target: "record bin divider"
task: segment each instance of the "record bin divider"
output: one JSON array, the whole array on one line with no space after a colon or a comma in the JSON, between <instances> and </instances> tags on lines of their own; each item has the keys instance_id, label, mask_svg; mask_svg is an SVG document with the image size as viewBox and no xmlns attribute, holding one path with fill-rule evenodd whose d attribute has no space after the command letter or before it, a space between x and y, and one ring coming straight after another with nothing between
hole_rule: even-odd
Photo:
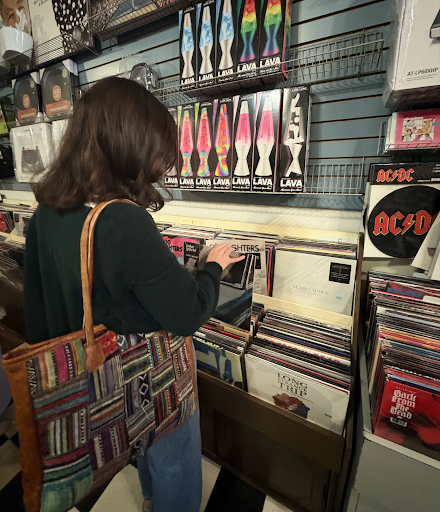
<instances>
[{"instance_id":1,"label":"record bin divider","mask_svg":"<svg viewBox=\"0 0 440 512\"><path fill-rule=\"evenodd\" d=\"M231 471L247 482L296 510L311 512L336 512L341 510L353 449L355 418L355 400L357 381L357 343L361 289L363 239L361 233L359 241L352 328L352 363L353 387L351 391L344 434L338 435L199 371L198 376L202 434L202 448L205 455ZM294 484L301 479L302 491L295 492Z\"/></svg>"}]
</instances>

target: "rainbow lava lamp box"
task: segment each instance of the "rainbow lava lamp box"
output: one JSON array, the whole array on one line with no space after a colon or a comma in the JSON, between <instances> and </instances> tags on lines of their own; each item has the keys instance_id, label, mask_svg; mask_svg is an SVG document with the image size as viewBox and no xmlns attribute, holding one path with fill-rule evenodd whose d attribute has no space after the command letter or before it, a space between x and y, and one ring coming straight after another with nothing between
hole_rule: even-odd
<instances>
[{"instance_id":1,"label":"rainbow lava lamp box","mask_svg":"<svg viewBox=\"0 0 440 512\"><path fill-rule=\"evenodd\" d=\"M252 191L261 192L272 192L275 190L276 178L279 162L279 141L280 115L282 92L281 88L268 91L258 92L256 100L256 120L254 138L254 147L255 145L253 168Z\"/></svg>"},{"instance_id":2,"label":"rainbow lava lamp box","mask_svg":"<svg viewBox=\"0 0 440 512\"><path fill-rule=\"evenodd\" d=\"M173 166L168 172L165 177L164 181L166 188L178 188L179 184L178 175L176 166ZM177 127L178 115L178 107L171 107L168 109ZM178 131L176 128L176 144L178 147L179 152L179 142Z\"/></svg>"},{"instance_id":3,"label":"rainbow lava lamp box","mask_svg":"<svg viewBox=\"0 0 440 512\"><path fill-rule=\"evenodd\" d=\"M261 25L260 36L260 76L265 76L267 82L286 78L286 67L285 62L289 57L289 53L291 26L291 6L292 2L289 0L261 0L261 14L260 21Z\"/></svg>"},{"instance_id":4,"label":"rainbow lava lamp box","mask_svg":"<svg viewBox=\"0 0 440 512\"><path fill-rule=\"evenodd\" d=\"M232 189L239 191L251 191L251 175L253 167L254 153L255 110L256 102L256 94L248 94L234 97L234 115L233 134L232 157Z\"/></svg>"},{"instance_id":5,"label":"rainbow lava lamp box","mask_svg":"<svg viewBox=\"0 0 440 512\"><path fill-rule=\"evenodd\" d=\"M195 175L195 187L198 189L211 189L214 176L218 160L216 150L214 131L214 106L212 102L207 101L199 103L196 122L196 147L198 155L198 166Z\"/></svg>"},{"instance_id":6,"label":"rainbow lava lamp box","mask_svg":"<svg viewBox=\"0 0 440 512\"><path fill-rule=\"evenodd\" d=\"M197 46L198 56L197 60L198 66L198 80L201 87L215 84L216 70L216 61L215 56L216 46L214 43L214 37L216 33L216 0L207 0L197 4Z\"/></svg>"},{"instance_id":7,"label":"rainbow lava lamp box","mask_svg":"<svg viewBox=\"0 0 440 512\"><path fill-rule=\"evenodd\" d=\"M179 152L179 168L178 172L179 178L179 187L182 189L195 189L195 177L198 167L198 158L196 138L195 136L196 130L196 125L197 114L199 103L194 104L184 105L178 107Z\"/></svg>"},{"instance_id":8,"label":"rainbow lava lamp box","mask_svg":"<svg viewBox=\"0 0 440 512\"><path fill-rule=\"evenodd\" d=\"M195 89L198 78L197 58L198 52L196 51L197 31L197 26L196 11L195 7L188 7L187 9L179 11L179 43L180 65L180 85L182 90Z\"/></svg>"},{"instance_id":9,"label":"rainbow lava lamp box","mask_svg":"<svg viewBox=\"0 0 440 512\"><path fill-rule=\"evenodd\" d=\"M258 73L259 59L260 16L260 12L261 0L238 0L237 37L237 78L242 79L256 77Z\"/></svg>"},{"instance_id":10,"label":"rainbow lava lamp box","mask_svg":"<svg viewBox=\"0 0 440 512\"><path fill-rule=\"evenodd\" d=\"M213 179L213 189L220 190L231 190L232 156L231 146L232 142L233 112L233 97L214 101L214 141L217 158Z\"/></svg>"},{"instance_id":11,"label":"rainbow lava lamp box","mask_svg":"<svg viewBox=\"0 0 440 512\"><path fill-rule=\"evenodd\" d=\"M236 79L237 64L236 59L237 40L236 27L238 4L237 0L217 0L216 7L217 35L217 50L216 54L217 68L217 77L218 83L222 83L232 81Z\"/></svg>"}]
</instances>

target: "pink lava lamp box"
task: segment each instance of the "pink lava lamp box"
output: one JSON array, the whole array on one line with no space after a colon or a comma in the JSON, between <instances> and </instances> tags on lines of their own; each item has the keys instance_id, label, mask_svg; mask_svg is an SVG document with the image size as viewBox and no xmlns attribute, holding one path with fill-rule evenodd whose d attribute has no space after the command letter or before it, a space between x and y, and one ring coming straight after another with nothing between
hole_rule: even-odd
<instances>
[{"instance_id":1,"label":"pink lava lamp box","mask_svg":"<svg viewBox=\"0 0 440 512\"><path fill-rule=\"evenodd\" d=\"M231 190L232 153L231 149L232 139L233 115L233 109L234 103L232 97L214 100L214 141L217 158L213 178L213 189L218 190Z\"/></svg>"},{"instance_id":2,"label":"pink lava lamp box","mask_svg":"<svg viewBox=\"0 0 440 512\"><path fill-rule=\"evenodd\" d=\"M289 57L290 38L291 28L291 0L261 0L260 31L260 76L265 76L272 81L281 77L285 78L287 69L285 62Z\"/></svg>"},{"instance_id":3,"label":"pink lava lamp box","mask_svg":"<svg viewBox=\"0 0 440 512\"><path fill-rule=\"evenodd\" d=\"M255 149L254 153L252 187L252 191L259 192L272 192L275 190L276 180L279 164L280 113L281 107L282 89L276 89L256 93L256 119L254 137L254 145Z\"/></svg>"},{"instance_id":4,"label":"pink lava lamp box","mask_svg":"<svg viewBox=\"0 0 440 512\"><path fill-rule=\"evenodd\" d=\"M164 181L166 188L179 188L179 182L177 170L176 166L173 166L168 172L165 177ZM168 109L176 124L176 136L178 133L177 127L178 113L178 107L171 107ZM176 144L178 148L179 153L179 138L177 135L176 140Z\"/></svg>"},{"instance_id":5,"label":"pink lava lamp box","mask_svg":"<svg viewBox=\"0 0 440 512\"><path fill-rule=\"evenodd\" d=\"M212 189L212 184L218 160L216 150L214 128L214 106L213 102L207 101L199 103L197 114L196 123L198 162L198 166L196 174L195 183L196 189Z\"/></svg>"},{"instance_id":6,"label":"pink lava lamp box","mask_svg":"<svg viewBox=\"0 0 440 512\"><path fill-rule=\"evenodd\" d=\"M198 155L195 136L196 130L195 122L196 122L199 104L182 105L178 107L179 152L178 166L179 186L182 189L195 189L195 177L198 167Z\"/></svg>"},{"instance_id":7,"label":"pink lava lamp box","mask_svg":"<svg viewBox=\"0 0 440 512\"><path fill-rule=\"evenodd\" d=\"M253 166L254 156L255 109L256 103L256 94L246 94L248 95L236 96L234 99L234 116L233 133L232 160L232 189L238 191L251 191L251 174Z\"/></svg>"}]
</instances>

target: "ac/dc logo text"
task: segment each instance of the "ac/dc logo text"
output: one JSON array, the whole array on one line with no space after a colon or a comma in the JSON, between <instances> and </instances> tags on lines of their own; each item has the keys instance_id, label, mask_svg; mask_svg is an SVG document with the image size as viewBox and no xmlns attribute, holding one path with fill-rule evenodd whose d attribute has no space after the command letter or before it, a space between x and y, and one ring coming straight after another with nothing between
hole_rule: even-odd
<instances>
[{"instance_id":1,"label":"ac/dc logo text","mask_svg":"<svg viewBox=\"0 0 440 512\"><path fill-rule=\"evenodd\" d=\"M390 233L395 236L399 235L403 235L412 228L415 235L425 235L428 231L438 214L438 213L432 216L425 210L421 210L414 214L403 215L399 210L390 216L383 212L380 213L375 216L373 233L375 236L382 235L387 235Z\"/></svg>"},{"instance_id":2,"label":"ac/dc logo text","mask_svg":"<svg viewBox=\"0 0 440 512\"><path fill-rule=\"evenodd\" d=\"M384 169L380 169L377 174L376 182L381 183L389 183L397 181L399 183L405 182L409 183L413 181L412 175L414 172L413 168L407 169L401 168L397 170L389 169L385 171Z\"/></svg>"}]
</instances>

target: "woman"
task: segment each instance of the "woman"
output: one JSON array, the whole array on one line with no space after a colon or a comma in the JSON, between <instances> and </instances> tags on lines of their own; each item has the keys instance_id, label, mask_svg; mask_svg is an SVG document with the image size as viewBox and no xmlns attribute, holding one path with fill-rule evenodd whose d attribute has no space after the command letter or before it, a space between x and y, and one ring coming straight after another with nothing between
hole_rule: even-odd
<instances>
[{"instance_id":1,"label":"woman","mask_svg":"<svg viewBox=\"0 0 440 512\"><path fill-rule=\"evenodd\" d=\"M57 158L49 171L35 187L35 193L39 206L29 225L25 257L25 314L29 341L35 343L81 329L83 320L80 272L80 236L83 224L92 204L117 198L129 198L141 206L158 210L163 206L163 198L154 187L177 162L177 128L167 109L150 93L135 82L112 77L98 82L76 104ZM232 248L223 244L217 246L210 252L207 265L192 278L167 247L146 209L135 205L116 203L108 206L99 217L95 233L95 245L93 291L94 325L103 324L117 333L149 333L163 328L177 335L190 335L213 315L217 302L222 269L241 258L230 259ZM197 412L189 421L138 457L138 468L144 499L144 511L167 512L198 512L201 498L201 450L199 417Z\"/></svg>"}]
</instances>

